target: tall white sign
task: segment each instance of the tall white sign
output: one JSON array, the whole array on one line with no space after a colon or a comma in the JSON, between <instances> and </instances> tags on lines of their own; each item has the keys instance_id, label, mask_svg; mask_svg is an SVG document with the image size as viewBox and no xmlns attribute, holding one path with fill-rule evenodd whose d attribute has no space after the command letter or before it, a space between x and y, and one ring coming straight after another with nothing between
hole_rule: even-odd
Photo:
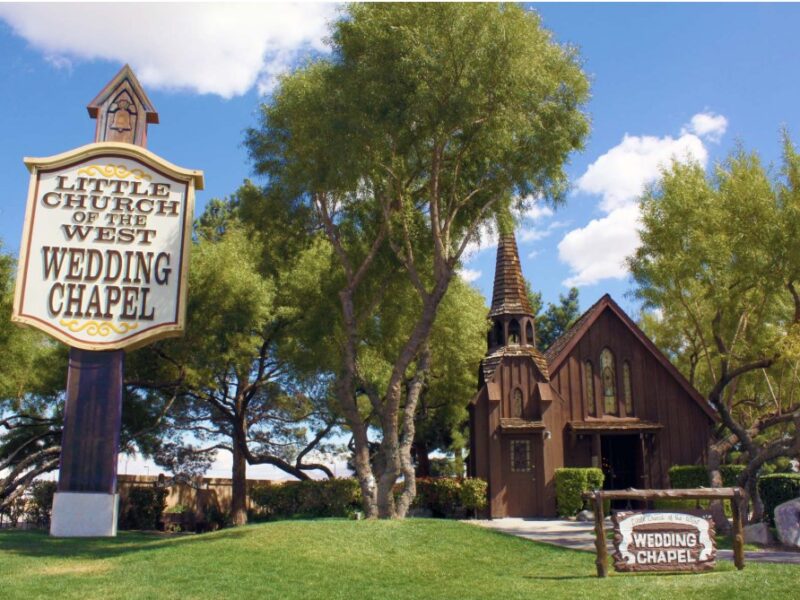
<instances>
[{"instance_id":1,"label":"tall white sign","mask_svg":"<svg viewBox=\"0 0 800 600\"><path fill-rule=\"evenodd\" d=\"M31 176L12 320L36 327L71 346L87 350L132 349L162 337L177 335L184 329L186 301L186 281L195 189L203 189L203 172L177 167L139 146L122 143L105 142L91 144L54 157L24 159Z\"/></svg>"}]
</instances>

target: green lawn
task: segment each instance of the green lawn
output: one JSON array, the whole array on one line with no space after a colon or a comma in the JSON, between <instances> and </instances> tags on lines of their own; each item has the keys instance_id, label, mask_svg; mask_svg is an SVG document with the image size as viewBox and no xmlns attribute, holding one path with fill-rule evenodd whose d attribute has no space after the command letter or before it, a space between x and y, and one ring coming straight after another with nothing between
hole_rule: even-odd
<instances>
[{"instance_id":1,"label":"green lawn","mask_svg":"<svg viewBox=\"0 0 800 600\"><path fill-rule=\"evenodd\" d=\"M122 533L117 539L71 540L51 539L43 533L0 531L0 598L21 598L185 598L410 599L563 598L668 598L675 600L686 598L796 598L800 587L800 566L748 564L743 572L736 571L731 564L722 561L715 572L693 575L612 575L603 581L595 578L594 555L543 545L452 521L424 520L389 522L324 520L316 521L285 521L225 530L213 534L167 537L152 534Z\"/></svg>"}]
</instances>

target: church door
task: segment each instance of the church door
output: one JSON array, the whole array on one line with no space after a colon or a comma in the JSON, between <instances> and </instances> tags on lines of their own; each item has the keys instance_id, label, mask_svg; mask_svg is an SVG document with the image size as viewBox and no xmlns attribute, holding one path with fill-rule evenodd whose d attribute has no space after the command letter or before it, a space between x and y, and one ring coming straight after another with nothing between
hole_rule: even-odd
<instances>
[{"instance_id":1,"label":"church door","mask_svg":"<svg viewBox=\"0 0 800 600\"><path fill-rule=\"evenodd\" d=\"M502 442L503 468L503 477L506 484L505 496L506 516L513 517L525 517L540 516L542 512L543 478L542 439L542 435L516 435L514 436L504 436Z\"/></svg>"}]
</instances>

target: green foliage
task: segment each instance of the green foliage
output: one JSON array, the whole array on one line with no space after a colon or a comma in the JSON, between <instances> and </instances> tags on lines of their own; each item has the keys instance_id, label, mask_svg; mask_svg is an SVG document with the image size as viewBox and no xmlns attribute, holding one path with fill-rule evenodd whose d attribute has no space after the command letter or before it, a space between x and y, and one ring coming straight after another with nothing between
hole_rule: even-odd
<instances>
[{"instance_id":1,"label":"green foliage","mask_svg":"<svg viewBox=\"0 0 800 600\"><path fill-rule=\"evenodd\" d=\"M555 479L557 503L557 511L560 517L572 517L584 507L584 501L581 495L585 492L602 489L604 478L601 468L557 468L555 472Z\"/></svg>"},{"instance_id":2,"label":"green foliage","mask_svg":"<svg viewBox=\"0 0 800 600\"><path fill-rule=\"evenodd\" d=\"M429 509L435 517L446 517L453 516L460 505L462 484L461 480L448 478L416 478L417 494L413 504L415 507Z\"/></svg>"},{"instance_id":3,"label":"green foliage","mask_svg":"<svg viewBox=\"0 0 800 600\"><path fill-rule=\"evenodd\" d=\"M488 503L488 483L482 479L476 478L466 478L461 483L460 497L459 498L461 506L468 511L478 511L487 507Z\"/></svg>"},{"instance_id":4,"label":"green foliage","mask_svg":"<svg viewBox=\"0 0 800 600\"><path fill-rule=\"evenodd\" d=\"M573 287L569 291L567 295L559 294L559 300L558 304L548 303L547 309L543 313L536 316L536 341L538 349L544 353L562 334L570 328L580 315L579 292L577 288Z\"/></svg>"},{"instance_id":5,"label":"green foliage","mask_svg":"<svg viewBox=\"0 0 800 600\"><path fill-rule=\"evenodd\" d=\"M703 487L710 487L708 469L703 465L675 465L670 468L668 472L671 488L676 489L687 489Z\"/></svg>"},{"instance_id":6,"label":"green foliage","mask_svg":"<svg viewBox=\"0 0 800 600\"><path fill-rule=\"evenodd\" d=\"M738 478L746 468L746 465L741 465L737 464L735 465L722 465L720 468L720 472L722 479L722 485L725 487L733 487L738 486Z\"/></svg>"},{"instance_id":7,"label":"green foliage","mask_svg":"<svg viewBox=\"0 0 800 600\"><path fill-rule=\"evenodd\" d=\"M764 504L765 512L765 517L771 525L775 526L774 517L774 511L777 506L787 501L800 498L800 474L794 473L775 473L760 477L758 481L758 492Z\"/></svg>"},{"instance_id":8,"label":"green foliage","mask_svg":"<svg viewBox=\"0 0 800 600\"><path fill-rule=\"evenodd\" d=\"M189 507L185 505L181 504L177 504L170 507L163 511L164 514L181 514L189 511Z\"/></svg>"},{"instance_id":9,"label":"green foliage","mask_svg":"<svg viewBox=\"0 0 800 600\"><path fill-rule=\"evenodd\" d=\"M46 527L49 525L52 511L53 500L57 485L55 481L36 481L31 486L29 490L28 515L30 521L37 524L42 527Z\"/></svg>"},{"instance_id":10,"label":"green foliage","mask_svg":"<svg viewBox=\"0 0 800 600\"><path fill-rule=\"evenodd\" d=\"M269 483L256 486L250 491L251 500L259 509L260 516L270 518L305 517L345 517L355 511L361 502L360 489L357 481L351 477L323 480L287 481L279 484Z\"/></svg>"},{"instance_id":11,"label":"green foliage","mask_svg":"<svg viewBox=\"0 0 800 600\"><path fill-rule=\"evenodd\" d=\"M166 506L167 489L152 487L131 487L125 500L120 507L120 513L119 529L153 530L158 528L158 521Z\"/></svg>"}]
</instances>

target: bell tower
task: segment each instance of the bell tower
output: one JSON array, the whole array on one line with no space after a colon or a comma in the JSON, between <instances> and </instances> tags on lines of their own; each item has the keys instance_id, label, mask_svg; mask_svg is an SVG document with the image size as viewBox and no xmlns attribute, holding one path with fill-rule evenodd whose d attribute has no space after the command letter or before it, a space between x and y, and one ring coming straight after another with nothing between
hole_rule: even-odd
<instances>
[{"instance_id":1,"label":"bell tower","mask_svg":"<svg viewBox=\"0 0 800 600\"><path fill-rule=\"evenodd\" d=\"M488 335L488 355L504 347L536 347L535 321L522 274L516 241L513 232L500 235L497 251L495 275L491 309L488 316L492 323L492 327Z\"/></svg>"}]
</instances>

